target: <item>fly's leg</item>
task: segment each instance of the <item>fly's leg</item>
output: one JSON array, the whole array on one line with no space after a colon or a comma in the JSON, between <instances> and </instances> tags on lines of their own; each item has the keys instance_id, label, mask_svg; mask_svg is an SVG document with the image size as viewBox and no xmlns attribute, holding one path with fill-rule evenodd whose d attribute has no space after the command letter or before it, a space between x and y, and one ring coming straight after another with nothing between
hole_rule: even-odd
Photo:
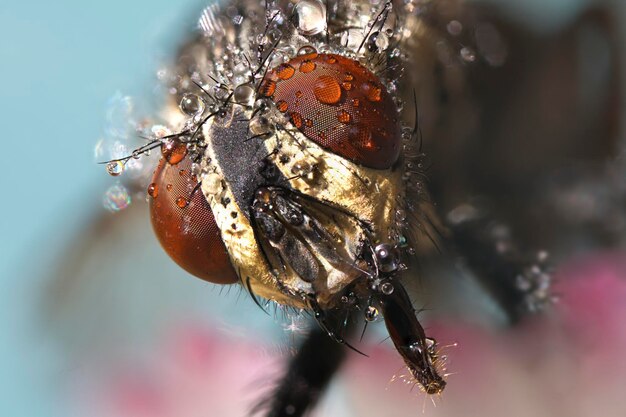
<instances>
[{"instance_id":1,"label":"fly's leg","mask_svg":"<svg viewBox=\"0 0 626 417\"><path fill-rule=\"evenodd\" d=\"M300 347L298 353L291 360L284 375L270 397L257 406L257 410L261 408L267 410L263 417L297 417L303 415L315 406L324 390L342 363L346 355L346 349L327 335L326 331L320 328L314 328Z\"/></svg>"},{"instance_id":2,"label":"fly's leg","mask_svg":"<svg viewBox=\"0 0 626 417\"><path fill-rule=\"evenodd\" d=\"M521 250L511 235L510 229L503 224L493 220L493 218L486 216L457 223L451 226L453 243L467 265L475 274L478 281L490 294L497 302L508 317L511 324L519 321L525 313L539 311L552 301L552 295L550 291L551 277L546 270L545 262L548 255L544 252L535 253L531 256L528 252Z\"/></svg>"}]
</instances>

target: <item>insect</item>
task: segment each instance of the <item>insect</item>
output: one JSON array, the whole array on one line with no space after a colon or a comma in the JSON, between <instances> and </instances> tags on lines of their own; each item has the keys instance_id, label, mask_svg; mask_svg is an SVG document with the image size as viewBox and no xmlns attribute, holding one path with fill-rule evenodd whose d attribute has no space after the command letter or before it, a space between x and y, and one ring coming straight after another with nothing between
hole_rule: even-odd
<instances>
[{"instance_id":1,"label":"insect","mask_svg":"<svg viewBox=\"0 0 626 417\"><path fill-rule=\"evenodd\" d=\"M464 30L461 21L447 18L444 29L429 18L440 15L439 6L450 2L355 2L306 0L262 3L242 0L205 9L200 19L201 33L182 48L170 84L172 92L165 107L168 128L126 157L108 161L107 170L117 176L129 162L153 150L163 155L148 188L151 217L155 232L166 252L185 270L212 283L241 285L263 311L269 301L308 311L319 324L290 366L268 407L271 415L300 415L313 405L315 389L322 389L339 365L341 345L360 352L351 339L355 327L350 319L358 315L365 324L381 314L394 344L418 386L428 394L439 394L445 389L445 365L437 342L425 333L403 284L415 269L419 254L428 253L447 234L514 318L526 310L539 310L550 302L550 274L544 269L545 255L518 247L505 223L476 203L450 203L444 189L434 180L433 192L449 210L447 219L439 220L428 189L419 113L422 94L430 86L419 83L419 71L407 73L408 63L418 61L409 51L421 57L420 68L432 67L428 74L445 86L461 76L457 71L480 58L497 67L505 62L507 50L494 26L482 25L476 40L456 38ZM306 390L290 389L297 378L307 381ZM309 361L320 364L314 371L303 365ZM427 48L419 42L428 39Z\"/></svg>"}]
</instances>

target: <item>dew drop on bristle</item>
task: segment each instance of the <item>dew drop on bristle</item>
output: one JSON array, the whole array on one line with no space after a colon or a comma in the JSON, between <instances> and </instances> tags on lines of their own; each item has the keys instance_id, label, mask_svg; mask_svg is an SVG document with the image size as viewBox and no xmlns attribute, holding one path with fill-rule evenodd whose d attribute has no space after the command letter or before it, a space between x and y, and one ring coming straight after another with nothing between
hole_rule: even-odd
<instances>
[{"instance_id":1,"label":"dew drop on bristle","mask_svg":"<svg viewBox=\"0 0 626 417\"><path fill-rule=\"evenodd\" d=\"M189 116L195 116L199 115L203 113L205 108L205 104L201 98L195 94L191 93L185 93L181 99L179 106L180 110L185 114Z\"/></svg>"},{"instance_id":2,"label":"dew drop on bristle","mask_svg":"<svg viewBox=\"0 0 626 417\"><path fill-rule=\"evenodd\" d=\"M120 161L111 161L106 164L106 170L109 175L114 176L118 176L122 174L124 170L124 163Z\"/></svg>"},{"instance_id":3,"label":"dew drop on bristle","mask_svg":"<svg viewBox=\"0 0 626 417\"><path fill-rule=\"evenodd\" d=\"M378 319L379 316L379 312L377 308L373 306L368 306L366 310L365 311L365 318L368 322L372 322Z\"/></svg>"},{"instance_id":4,"label":"dew drop on bristle","mask_svg":"<svg viewBox=\"0 0 626 417\"><path fill-rule=\"evenodd\" d=\"M321 33L326 27L326 6L319 0L301 0L294 6L294 12L296 20L297 31L302 35L309 36Z\"/></svg>"},{"instance_id":5,"label":"dew drop on bristle","mask_svg":"<svg viewBox=\"0 0 626 417\"><path fill-rule=\"evenodd\" d=\"M113 212L117 212L122 210L128 207L131 203L131 197L127 189L124 185L120 184L113 184L105 193L103 197L103 206L109 211Z\"/></svg>"}]
</instances>

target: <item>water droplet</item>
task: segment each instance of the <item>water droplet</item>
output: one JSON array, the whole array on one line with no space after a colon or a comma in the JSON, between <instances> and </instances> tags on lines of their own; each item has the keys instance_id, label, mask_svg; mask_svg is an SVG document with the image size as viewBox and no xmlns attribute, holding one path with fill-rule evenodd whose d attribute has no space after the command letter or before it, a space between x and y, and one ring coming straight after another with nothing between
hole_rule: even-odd
<instances>
[{"instance_id":1,"label":"water droplet","mask_svg":"<svg viewBox=\"0 0 626 417\"><path fill-rule=\"evenodd\" d=\"M296 20L296 26L300 34L309 36L321 33L326 27L326 8L321 0L301 0L296 5L294 9Z\"/></svg>"},{"instance_id":2,"label":"water droplet","mask_svg":"<svg viewBox=\"0 0 626 417\"><path fill-rule=\"evenodd\" d=\"M343 82L341 85L343 89L347 91L351 91L353 87L353 84L350 82Z\"/></svg>"},{"instance_id":3,"label":"water droplet","mask_svg":"<svg viewBox=\"0 0 626 417\"><path fill-rule=\"evenodd\" d=\"M111 161L106 164L106 170L109 175L114 176L118 176L122 174L124 170L124 163L120 161Z\"/></svg>"},{"instance_id":4,"label":"water droplet","mask_svg":"<svg viewBox=\"0 0 626 417\"><path fill-rule=\"evenodd\" d=\"M291 114L290 112L290 119L294 126L298 129L299 129L302 127L303 121L301 114L296 112L292 112Z\"/></svg>"},{"instance_id":5,"label":"water droplet","mask_svg":"<svg viewBox=\"0 0 626 417\"><path fill-rule=\"evenodd\" d=\"M339 84L336 79L331 76L327 75L323 75L318 77L314 84L314 94L317 99L322 103L327 104L334 104L338 103L341 97L342 92Z\"/></svg>"},{"instance_id":6,"label":"water droplet","mask_svg":"<svg viewBox=\"0 0 626 417\"><path fill-rule=\"evenodd\" d=\"M301 73L308 73L316 69L316 64L313 62L309 60L304 60L306 61L301 62L299 69Z\"/></svg>"},{"instance_id":7,"label":"water droplet","mask_svg":"<svg viewBox=\"0 0 626 417\"><path fill-rule=\"evenodd\" d=\"M380 291L385 295L391 295L393 292L395 288L394 287L390 282L385 282L380 285Z\"/></svg>"},{"instance_id":8,"label":"water droplet","mask_svg":"<svg viewBox=\"0 0 626 417\"><path fill-rule=\"evenodd\" d=\"M348 81L352 81L354 80L354 76L350 73L345 73L344 80L345 81L350 82Z\"/></svg>"},{"instance_id":9,"label":"water droplet","mask_svg":"<svg viewBox=\"0 0 626 417\"><path fill-rule=\"evenodd\" d=\"M299 91L296 91L295 95L297 98L301 98L303 95L302 91L298 90Z\"/></svg>"},{"instance_id":10,"label":"water droplet","mask_svg":"<svg viewBox=\"0 0 626 417\"><path fill-rule=\"evenodd\" d=\"M359 107L360 105L360 99L356 98L355 98L351 100L353 107Z\"/></svg>"},{"instance_id":11,"label":"water droplet","mask_svg":"<svg viewBox=\"0 0 626 417\"><path fill-rule=\"evenodd\" d=\"M286 112L289 106L288 107L288 103L282 100L281 100L276 103L276 105L278 110L282 112Z\"/></svg>"},{"instance_id":12,"label":"water droplet","mask_svg":"<svg viewBox=\"0 0 626 417\"><path fill-rule=\"evenodd\" d=\"M377 308L373 306L368 306L366 310L365 311L365 318L368 322L372 322L376 320L379 316L379 312Z\"/></svg>"},{"instance_id":13,"label":"water droplet","mask_svg":"<svg viewBox=\"0 0 626 417\"><path fill-rule=\"evenodd\" d=\"M180 110L185 114L189 116L195 116L203 113L205 106L204 101L200 97L195 94L191 93L187 93L183 95L179 105Z\"/></svg>"},{"instance_id":14,"label":"water droplet","mask_svg":"<svg viewBox=\"0 0 626 417\"><path fill-rule=\"evenodd\" d=\"M158 194L158 184L154 183L152 183L148 186L147 193L153 198L157 198Z\"/></svg>"},{"instance_id":15,"label":"water droplet","mask_svg":"<svg viewBox=\"0 0 626 417\"><path fill-rule=\"evenodd\" d=\"M387 244L381 244L375 247L375 256L378 261L380 270L384 272L390 272L396 270L398 267L398 257L395 249L391 246Z\"/></svg>"},{"instance_id":16,"label":"water droplet","mask_svg":"<svg viewBox=\"0 0 626 417\"><path fill-rule=\"evenodd\" d=\"M105 193L103 200L103 204L106 209L112 212L117 212L126 208L131 204L131 198L126 187L121 184L115 184L108 189Z\"/></svg>"},{"instance_id":17,"label":"water droplet","mask_svg":"<svg viewBox=\"0 0 626 417\"><path fill-rule=\"evenodd\" d=\"M256 38L256 42L260 45L264 45L268 43L269 42L269 38L266 34L262 33L259 33Z\"/></svg>"},{"instance_id":18,"label":"water droplet","mask_svg":"<svg viewBox=\"0 0 626 417\"><path fill-rule=\"evenodd\" d=\"M234 91L234 101L242 105L248 106L252 106L254 102L255 98L255 92L253 87L248 84L243 84L236 87Z\"/></svg>"},{"instance_id":19,"label":"water droplet","mask_svg":"<svg viewBox=\"0 0 626 417\"><path fill-rule=\"evenodd\" d=\"M463 47L460 52L461 57L464 61L469 62L473 62L476 60L476 56L474 52L471 48L465 47Z\"/></svg>"},{"instance_id":20,"label":"water droplet","mask_svg":"<svg viewBox=\"0 0 626 417\"><path fill-rule=\"evenodd\" d=\"M250 132L254 135L260 135L269 134L273 131L273 127L269 120L264 116L260 114L256 114L252 119L249 124L249 128Z\"/></svg>"},{"instance_id":21,"label":"water droplet","mask_svg":"<svg viewBox=\"0 0 626 417\"><path fill-rule=\"evenodd\" d=\"M309 127L309 128L313 126L313 121L310 119L305 119L305 126Z\"/></svg>"},{"instance_id":22,"label":"water droplet","mask_svg":"<svg viewBox=\"0 0 626 417\"><path fill-rule=\"evenodd\" d=\"M330 55L328 56L327 57L327 62L331 64L335 64L337 61L336 57L332 56L334 55Z\"/></svg>"},{"instance_id":23,"label":"water droplet","mask_svg":"<svg viewBox=\"0 0 626 417\"><path fill-rule=\"evenodd\" d=\"M182 197L178 197L176 201L176 205L180 208L184 208L188 206L189 202L186 198Z\"/></svg>"},{"instance_id":24,"label":"water droplet","mask_svg":"<svg viewBox=\"0 0 626 417\"><path fill-rule=\"evenodd\" d=\"M266 97L270 97L274 94L276 87L276 82L273 80L269 79L265 79L261 85L260 90L259 89L260 94Z\"/></svg>"},{"instance_id":25,"label":"water droplet","mask_svg":"<svg viewBox=\"0 0 626 417\"><path fill-rule=\"evenodd\" d=\"M372 102L377 102L381 101L381 97L382 91L381 87L375 83L371 81L367 81L361 85L361 89L365 95L368 100Z\"/></svg>"},{"instance_id":26,"label":"water droplet","mask_svg":"<svg viewBox=\"0 0 626 417\"><path fill-rule=\"evenodd\" d=\"M351 122L352 118L350 114L346 111L344 110L340 110L337 115L338 121L344 124L348 124Z\"/></svg>"},{"instance_id":27,"label":"water droplet","mask_svg":"<svg viewBox=\"0 0 626 417\"><path fill-rule=\"evenodd\" d=\"M167 162L172 165L175 165L181 161L186 157L188 151L186 144L178 140L174 139L168 141L162 146L161 151L164 158L166 158Z\"/></svg>"},{"instance_id":28,"label":"water droplet","mask_svg":"<svg viewBox=\"0 0 626 417\"><path fill-rule=\"evenodd\" d=\"M453 20L449 22L447 26L447 30L450 34L454 36L458 36L462 32L463 28L463 26L460 22L456 20Z\"/></svg>"},{"instance_id":29,"label":"water droplet","mask_svg":"<svg viewBox=\"0 0 626 417\"><path fill-rule=\"evenodd\" d=\"M167 191L171 191L173 188L173 184L170 183L166 185L166 189Z\"/></svg>"},{"instance_id":30,"label":"water droplet","mask_svg":"<svg viewBox=\"0 0 626 417\"><path fill-rule=\"evenodd\" d=\"M312 46L308 45L302 47L298 50L297 55L301 56L305 56L310 59L314 59L317 58L318 54L316 49ZM311 55L309 56L306 55Z\"/></svg>"},{"instance_id":31,"label":"water droplet","mask_svg":"<svg viewBox=\"0 0 626 417\"><path fill-rule=\"evenodd\" d=\"M389 45L389 40L387 36L383 33L378 32L374 32L369 38L367 44L367 49L372 52L379 52L383 51L387 49Z\"/></svg>"},{"instance_id":32,"label":"water droplet","mask_svg":"<svg viewBox=\"0 0 626 417\"><path fill-rule=\"evenodd\" d=\"M355 28L351 28L344 31L341 37L341 44L351 50L356 51L359 47L364 37L363 30Z\"/></svg>"},{"instance_id":33,"label":"water droplet","mask_svg":"<svg viewBox=\"0 0 626 417\"><path fill-rule=\"evenodd\" d=\"M294 75L295 71L294 67L288 64L282 64L275 70L277 75L279 79L283 80L287 80L289 79Z\"/></svg>"}]
</instances>

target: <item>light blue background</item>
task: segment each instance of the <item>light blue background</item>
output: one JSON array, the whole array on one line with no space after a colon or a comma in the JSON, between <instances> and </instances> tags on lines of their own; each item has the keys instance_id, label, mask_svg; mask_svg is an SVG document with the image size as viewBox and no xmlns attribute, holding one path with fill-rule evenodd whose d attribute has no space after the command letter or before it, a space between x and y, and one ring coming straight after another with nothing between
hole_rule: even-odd
<instances>
[{"instance_id":1,"label":"light blue background","mask_svg":"<svg viewBox=\"0 0 626 417\"><path fill-rule=\"evenodd\" d=\"M60 1L2 2L0 6L0 98L1 142L4 149L2 186L0 260L0 415L43 417L65 414L56 391L50 389L62 375L56 374L55 354L47 342L38 338L31 326L35 308L37 280L75 234L99 207L102 193L112 181L99 166L94 165L93 148L102 131L108 99L117 91L137 96L150 90L159 59L175 41L170 35L182 33L176 26L189 25L193 0L107 1Z\"/></svg>"}]
</instances>

